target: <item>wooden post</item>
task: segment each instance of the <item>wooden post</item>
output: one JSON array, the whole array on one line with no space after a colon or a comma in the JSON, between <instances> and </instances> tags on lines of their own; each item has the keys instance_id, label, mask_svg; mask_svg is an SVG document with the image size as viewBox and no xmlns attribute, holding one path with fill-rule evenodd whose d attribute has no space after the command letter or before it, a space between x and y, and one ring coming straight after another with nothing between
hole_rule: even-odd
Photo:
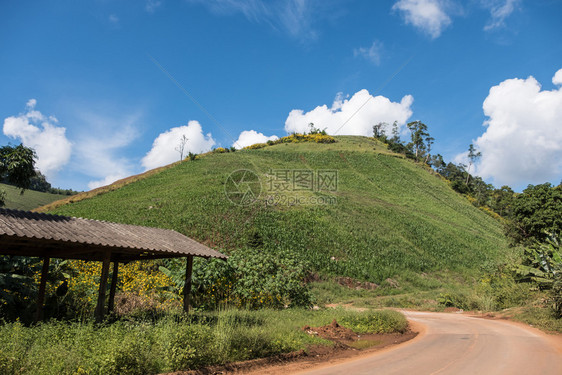
<instances>
[{"instance_id":1,"label":"wooden post","mask_svg":"<svg viewBox=\"0 0 562 375\"><path fill-rule=\"evenodd\" d=\"M49 257L44 257L43 262L41 276L39 289L38 293L36 310L35 319L35 323L43 319L43 313L46 284L48 275L50 259Z\"/></svg>"},{"instance_id":2,"label":"wooden post","mask_svg":"<svg viewBox=\"0 0 562 375\"><path fill-rule=\"evenodd\" d=\"M185 283L183 292L184 296L183 307L184 310L187 314L189 312L190 304L190 297L192 281L192 274L193 258L192 254L187 257L186 266L186 270Z\"/></svg>"},{"instance_id":3,"label":"wooden post","mask_svg":"<svg viewBox=\"0 0 562 375\"><path fill-rule=\"evenodd\" d=\"M97 306L95 310L95 317L98 322L102 321L105 313L105 301L107 285L107 282L109 271L111 257L111 253L107 250L104 254L101 277L100 279L99 292L98 297Z\"/></svg>"},{"instance_id":4,"label":"wooden post","mask_svg":"<svg viewBox=\"0 0 562 375\"><path fill-rule=\"evenodd\" d=\"M109 313L113 312L114 308L114 302L118 277L118 268L119 264L118 261L114 261L113 264L113 269L111 282L109 299L108 306L108 311Z\"/></svg>"}]
</instances>

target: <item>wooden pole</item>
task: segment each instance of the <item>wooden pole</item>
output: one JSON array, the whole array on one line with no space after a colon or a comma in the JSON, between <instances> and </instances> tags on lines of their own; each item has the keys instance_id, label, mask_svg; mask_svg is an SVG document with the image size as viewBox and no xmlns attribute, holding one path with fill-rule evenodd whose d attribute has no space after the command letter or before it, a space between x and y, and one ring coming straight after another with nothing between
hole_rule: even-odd
<instances>
[{"instance_id":1,"label":"wooden pole","mask_svg":"<svg viewBox=\"0 0 562 375\"><path fill-rule=\"evenodd\" d=\"M186 266L186 270L185 283L183 292L184 296L183 307L184 310L187 314L189 312L190 304L190 297L192 282L192 274L193 258L192 254L187 257Z\"/></svg>"},{"instance_id":2,"label":"wooden pole","mask_svg":"<svg viewBox=\"0 0 562 375\"><path fill-rule=\"evenodd\" d=\"M105 313L105 301L107 285L107 282L109 271L111 257L111 253L107 250L104 254L101 277L100 279L99 292L98 297L97 306L95 310L95 317L98 322L102 321Z\"/></svg>"},{"instance_id":3,"label":"wooden pole","mask_svg":"<svg viewBox=\"0 0 562 375\"><path fill-rule=\"evenodd\" d=\"M108 306L108 311L109 313L113 312L114 308L114 302L118 277L118 268L119 264L118 261L114 261L113 264L113 269L111 282L109 299Z\"/></svg>"},{"instance_id":4,"label":"wooden pole","mask_svg":"<svg viewBox=\"0 0 562 375\"><path fill-rule=\"evenodd\" d=\"M48 275L50 259L49 257L44 257L43 262L41 276L39 289L38 293L36 310L35 319L35 323L43 319L43 313L46 284Z\"/></svg>"}]
</instances>

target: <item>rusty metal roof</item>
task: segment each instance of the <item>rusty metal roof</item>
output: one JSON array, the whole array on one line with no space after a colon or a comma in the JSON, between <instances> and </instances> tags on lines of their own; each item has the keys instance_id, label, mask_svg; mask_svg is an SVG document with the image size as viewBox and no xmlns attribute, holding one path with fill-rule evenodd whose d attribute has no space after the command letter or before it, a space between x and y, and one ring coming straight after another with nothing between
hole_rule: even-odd
<instances>
[{"instance_id":1,"label":"rusty metal roof","mask_svg":"<svg viewBox=\"0 0 562 375\"><path fill-rule=\"evenodd\" d=\"M7 209L0 209L0 254L9 255L42 256L71 259L100 260L107 251L112 251L112 260L121 261L126 261L130 260L193 256L226 259L227 256L173 230L124 224L87 219Z\"/></svg>"}]
</instances>

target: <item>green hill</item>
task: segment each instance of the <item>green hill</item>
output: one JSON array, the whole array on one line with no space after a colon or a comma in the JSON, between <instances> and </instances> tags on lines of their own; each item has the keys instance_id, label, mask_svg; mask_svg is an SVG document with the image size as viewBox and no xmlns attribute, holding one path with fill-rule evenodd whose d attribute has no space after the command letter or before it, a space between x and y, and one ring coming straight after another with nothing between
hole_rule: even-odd
<instances>
[{"instance_id":1,"label":"green hill","mask_svg":"<svg viewBox=\"0 0 562 375\"><path fill-rule=\"evenodd\" d=\"M6 191L5 208L24 210L32 210L63 198L66 197L62 195L30 190L25 190L24 194L21 194L21 189L18 188L11 185L4 184L0 184L0 190Z\"/></svg>"},{"instance_id":2,"label":"green hill","mask_svg":"<svg viewBox=\"0 0 562 375\"><path fill-rule=\"evenodd\" d=\"M141 178L114 190L101 190L99 194L80 201L80 195L72 197L73 203L49 209L53 213L174 229L223 252L231 253L242 247L258 247L268 252L290 249L306 257L320 274L339 275L379 283L389 277L414 283L428 277L437 281L448 275L463 280L470 279L500 261L507 247L500 222L473 206L450 188L447 182L427 168L387 151L386 146L370 138L343 136L334 144L299 143L274 145L259 149L225 153L210 153L194 161L186 161ZM329 204L266 205L262 199L249 206L237 205L227 199L225 190L233 187L225 182L232 171L246 169L256 172L262 183L261 199L275 195L267 190L269 182L280 183L282 170L338 170L337 191L312 191L290 192L288 196L309 199L338 200Z\"/></svg>"}]
</instances>

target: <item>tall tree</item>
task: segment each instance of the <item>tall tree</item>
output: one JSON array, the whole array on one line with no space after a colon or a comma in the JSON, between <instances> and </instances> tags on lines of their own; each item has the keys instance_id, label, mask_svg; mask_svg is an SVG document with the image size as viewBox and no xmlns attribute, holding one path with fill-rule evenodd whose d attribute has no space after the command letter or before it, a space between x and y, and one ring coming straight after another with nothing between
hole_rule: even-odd
<instances>
[{"instance_id":1,"label":"tall tree","mask_svg":"<svg viewBox=\"0 0 562 375\"><path fill-rule=\"evenodd\" d=\"M426 125L420 121L415 121L407 124L407 128L408 127L411 133L411 141L408 145L411 149L415 156L417 160L422 156L426 149L425 139L429 136L427 125Z\"/></svg>"},{"instance_id":2,"label":"tall tree","mask_svg":"<svg viewBox=\"0 0 562 375\"><path fill-rule=\"evenodd\" d=\"M535 240L543 241L548 237L549 233L558 234L562 233L562 185L554 187L549 183L538 185L529 185L522 193L515 196L511 202L511 222L507 229L508 235L517 243L532 244Z\"/></svg>"},{"instance_id":3,"label":"tall tree","mask_svg":"<svg viewBox=\"0 0 562 375\"><path fill-rule=\"evenodd\" d=\"M180 161L182 161L186 144L187 144L188 139L184 133L180 139L180 141L178 145L175 149L176 151L180 153Z\"/></svg>"},{"instance_id":4,"label":"tall tree","mask_svg":"<svg viewBox=\"0 0 562 375\"><path fill-rule=\"evenodd\" d=\"M428 164L430 156L431 156L431 147L433 144L435 139L432 137L428 135L425 139L427 148L425 163Z\"/></svg>"},{"instance_id":5,"label":"tall tree","mask_svg":"<svg viewBox=\"0 0 562 375\"><path fill-rule=\"evenodd\" d=\"M387 124L383 122L379 122L379 123L373 126L373 134L374 138L378 138L385 135L385 129L388 124Z\"/></svg>"},{"instance_id":6,"label":"tall tree","mask_svg":"<svg viewBox=\"0 0 562 375\"><path fill-rule=\"evenodd\" d=\"M35 167L34 169L36 155L34 150L26 147L21 144L15 147L9 145L0 147L0 176L3 181L5 181L22 189L21 192L23 195L24 190L29 188L31 180L36 174ZM4 206L6 194L3 190L0 193L0 206Z\"/></svg>"},{"instance_id":7,"label":"tall tree","mask_svg":"<svg viewBox=\"0 0 562 375\"><path fill-rule=\"evenodd\" d=\"M395 142L399 142L400 140L399 128L396 120L393 124L392 127L392 136L393 134L392 141Z\"/></svg>"},{"instance_id":8,"label":"tall tree","mask_svg":"<svg viewBox=\"0 0 562 375\"><path fill-rule=\"evenodd\" d=\"M469 164L467 170L466 184L468 184L470 176L470 168L481 156L481 152L476 152L476 150L472 142L469 146L468 152Z\"/></svg>"}]
</instances>

